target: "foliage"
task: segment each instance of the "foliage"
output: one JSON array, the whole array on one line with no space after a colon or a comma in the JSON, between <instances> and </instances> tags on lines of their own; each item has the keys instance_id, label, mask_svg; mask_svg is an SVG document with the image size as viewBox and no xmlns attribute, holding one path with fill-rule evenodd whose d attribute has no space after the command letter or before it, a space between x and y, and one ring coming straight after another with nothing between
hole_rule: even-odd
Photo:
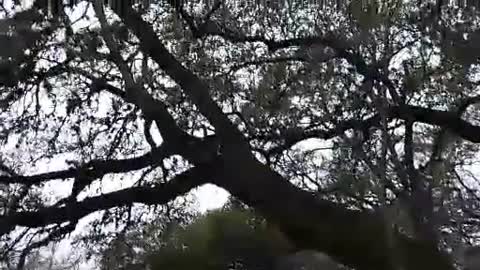
<instances>
[{"instance_id":1,"label":"foliage","mask_svg":"<svg viewBox=\"0 0 480 270\"><path fill-rule=\"evenodd\" d=\"M175 223L162 224L160 223L144 225L142 229L134 230L113 240L100 256L101 260L99 265L100 269L132 269L136 267L153 269L188 269L193 267L201 269L284 269L288 270L305 268L310 269L316 269L321 266L328 267L323 269L338 269L339 265L322 253L310 251L302 251L294 254L295 248L287 238L276 226L269 224L252 209L237 203L235 198L231 198L225 207L208 212L194 219L191 223L182 225ZM148 231L148 237L138 237L137 231ZM140 254L137 250L144 250L144 255ZM108 260L112 260L109 264Z\"/></svg>"},{"instance_id":2,"label":"foliage","mask_svg":"<svg viewBox=\"0 0 480 270\"><path fill-rule=\"evenodd\" d=\"M115 269L131 269L137 267L144 268L149 256L163 246L168 236L172 230L176 230L177 226L183 227L195 220L198 215L196 211L177 206L177 208L167 209L160 209L142 217L141 215L133 222L129 223L121 229L107 230L109 229L98 230L96 223L82 236L76 237L77 245L89 250L88 254L97 268L104 270Z\"/></svg>"},{"instance_id":3,"label":"foliage","mask_svg":"<svg viewBox=\"0 0 480 270\"><path fill-rule=\"evenodd\" d=\"M454 255L453 259L461 264L461 247L477 243L480 218L477 169L479 136L478 107L480 21L478 11L469 7L435 6L442 1L367 1L352 1L348 6L336 1L280 1L222 1L216 4L159 0L139 13L130 8L122 10L112 6L104 12L98 0L93 9L83 1L74 7L84 15L76 22L63 11L48 17L37 0L31 10L12 12L8 7L2 8L0 67L0 230L2 259L22 262L21 255L71 234L81 219L96 212L87 235L82 239L98 249L108 227L116 233L133 223L167 215L171 206L180 212L192 205L186 200L178 204L190 190L209 182L225 189L289 232L300 246L327 251L349 265L361 269L384 269L391 246L406 245L408 256L426 256L431 263L443 264L433 252L415 250L423 240ZM165 257L191 256L191 260L174 261L202 268L216 268L226 261L209 253L224 247L230 224L243 239L257 238L256 231L245 220L251 217L244 213L227 217L218 211L171 235ZM144 253L119 245L126 255L143 257ZM241 245L225 256L252 250ZM372 245L365 235L379 237L378 244ZM177 241L190 244L181 253ZM61 195L49 192L64 185ZM426 268L420 263L405 269ZM390 229L398 240L390 242ZM308 238L297 232L310 232ZM202 262L200 258L216 257Z\"/></svg>"},{"instance_id":4,"label":"foliage","mask_svg":"<svg viewBox=\"0 0 480 270\"><path fill-rule=\"evenodd\" d=\"M272 266L275 258L286 253L291 248L285 238L280 236L279 232L268 227L264 221L255 221L260 218L247 211L231 210L216 210L203 215L187 227L179 228L172 232L164 246L151 257L153 269L190 269L194 267L200 269L225 269L229 267L241 267L241 269L264 269Z\"/></svg>"}]
</instances>

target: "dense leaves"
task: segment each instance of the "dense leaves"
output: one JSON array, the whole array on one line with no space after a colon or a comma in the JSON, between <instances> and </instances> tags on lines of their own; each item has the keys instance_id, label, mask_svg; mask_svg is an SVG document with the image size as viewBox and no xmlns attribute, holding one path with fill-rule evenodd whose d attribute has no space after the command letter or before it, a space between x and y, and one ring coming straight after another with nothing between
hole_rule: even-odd
<instances>
[{"instance_id":1,"label":"dense leaves","mask_svg":"<svg viewBox=\"0 0 480 270\"><path fill-rule=\"evenodd\" d=\"M192 267L200 269L276 269L293 267L293 258L288 258L288 254L294 251L294 249L283 234L274 225L268 225L265 220L249 210L226 207L221 210L216 210L200 216L191 223L185 226L177 224L164 224L164 226L149 226L150 238L138 238L134 232L124 236L114 239L100 256L102 259L99 266L102 269L116 269L123 267L128 270L135 265L148 266L152 269L191 269ZM321 267L323 262L326 266L331 260L325 257L324 261L316 261L317 265L311 256L305 256L304 260L297 261L304 264L312 263L312 267ZM151 246L147 250L143 249L146 255L142 256L134 251L145 245ZM287 261L282 260L292 260L292 265L287 266ZM154 249L151 243L158 242Z\"/></svg>"},{"instance_id":2,"label":"dense leaves","mask_svg":"<svg viewBox=\"0 0 480 270\"><path fill-rule=\"evenodd\" d=\"M0 82L0 226L2 258L10 264L24 265L28 253L75 232L79 221L91 214L90 229L82 239L94 247L110 229L118 233L137 221L146 223L171 212L172 206L179 214L191 206L188 192L209 182L227 190L277 226L300 249L314 249L328 253L340 262L359 269L384 269L399 265L406 269L452 269L451 261L461 266L463 249L478 242L479 217L477 153L480 140L478 121L478 61L479 11L471 6L438 5L443 1L322 1L251 2L221 1L215 3L165 0L146 6L103 6L103 1L79 1L74 5L49 16L39 0L30 8L14 11L8 2L3 5L1 25ZM219 231L209 232L210 221L201 218L192 228L207 230L201 237L218 237ZM192 254L216 250L211 246L193 249ZM215 222L242 223L234 218L225 220L218 216ZM243 228L239 234L249 239L251 232ZM207 268L209 261L197 262ZM191 241L187 232L183 241Z\"/></svg>"}]
</instances>

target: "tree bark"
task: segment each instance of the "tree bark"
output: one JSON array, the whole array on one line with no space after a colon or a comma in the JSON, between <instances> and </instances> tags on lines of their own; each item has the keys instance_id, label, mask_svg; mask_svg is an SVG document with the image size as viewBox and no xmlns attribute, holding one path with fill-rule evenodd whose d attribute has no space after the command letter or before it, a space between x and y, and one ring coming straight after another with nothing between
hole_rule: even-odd
<instances>
[{"instance_id":1,"label":"tree bark","mask_svg":"<svg viewBox=\"0 0 480 270\"><path fill-rule=\"evenodd\" d=\"M298 249L314 249L325 253L337 261L360 270L382 270L391 268L391 249L385 236L385 225L382 218L378 214L352 210L325 200L317 199L310 193L300 189L254 158L250 151L248 143L240 132L230 121L209 95L208 86L174 58L158 38L152 27L130 8L124 14L120 15L127 26L140 40L142 51L151 57L182 89L198 107L199 111L205 116L214 127L222 145L222 157L217 163L216 174L212 179L213 183L223 188L264 215L268 221L278 224L279 228L297 245ZM405 264L403 269L414 270L427 269L450 270L454 269L447 256L427 243L412 240L397 234L395 250L402 253L395 258L400 257Z\"/></svg>"},{"instance_id":2,"label":"tree bark","mask_svg":"<svg viewBox=\"0 0 480 270\"><path fill-rule=\"evenodd\" d=\"M328 201L316 198L310 193L300 189L264 165L253 159L225 163L219 175L214 180L215 184L226 189L241 200L259 211L266 217L268 221L276 223L279 227L299 249L313 249L326 253L335 260L356 269L380 270L391 269L391 258L390 249L384 236L384 226L382 217L375 213L351 210ZM405 265L403 269L413 270L434 269L454 270L447 255L432 247L427 243L413 240L399 234L396 238L396 247Z\"/></svg>"},{"instance_id":3,"label":"tree bark","mask_svg":"<svg viewBox=\"0 0 480 270\"><path fill-rule=\"evenodd\" d=\"M165 203L207 181L205 175L213 183L223 188L264 215L268 221L277 225L299 249L311 249L326 253L336 261L360 270L380 270L391 269L391 249L385 236L385 228L384 219L376 213L349 209L337 204L317 198L310 193L295 186L277 173L254 158L248 143L241 132L233 125L208 93L208 87L188 69L181 65L159 40L151 25L147 23L129 7L120 16L140 40L142 51L153 59L183 90L193 101L200 111L215 128L216 135L219 136L222 148L220 157L204 164L196 163L194 168L180 175L178 181L171 181L163 186L153 188L141 187L110 193L60 208L51 207L32 212L22 212L0 219L0 234L11 230L16 225L35 227L79 218L96 211L137 202L148 204ZM408 238L397 233L395 241L395 249L404 264L402 268L408 270L422 270L426 269L447 270L454 269L448 257L428 243ZM392 116L400 118L415 116L418 120L428 123L440 125L448 125L453 123L454 127L463 130L466 137L477 128L452 117L446 113L440 113L425 109L403 107L392 110ZM171 125L175 124L165 108L158 105L153 98L142 96L143 100L133 102L162 126L168 120ZM165 143L181 147L183 141L172 133L170 137L166 136ZM136 160L140 166L154 163L151 159L156 157L152 154ZM194 163L198 160L189 155L188 150L180 153ZM74 171L64 171L64 175L73 175ZM9 183L15 181L4 177L3 181ZM164 126L163 135L169 133ZM31 178L32 183L41 180ZM191 181L196 176L200 181ZM156 111L147 107L157 107ZM164 114L161 119L158 114Z\"/></svg>"}]
</instances>

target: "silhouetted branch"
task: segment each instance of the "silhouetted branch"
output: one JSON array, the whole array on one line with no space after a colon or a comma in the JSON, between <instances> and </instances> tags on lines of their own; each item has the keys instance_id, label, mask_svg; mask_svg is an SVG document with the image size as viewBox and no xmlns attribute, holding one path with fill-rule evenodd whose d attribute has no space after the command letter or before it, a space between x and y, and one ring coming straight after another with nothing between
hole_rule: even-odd
<instances>
[{"instance_id":1,"label":"silhouetted branch","mask_svg":"<svg viewBox=\"0 0 480 270\"><path fill-rule=\"evenodd\" d=\"M181 64L168 50L161 42L152 26L143 20L141 16L131 8L128 8L124 14L119 14L127 26L137 37L140 41L140 47L143 52L152 58L167 75L172 78L193 101L200 111L209 121L215 128L215 132L221 138L223 148L232 147L236 149L236 155L238 155L240 150L245 154L250 155L250 150L246 141L243 135L233 124L223 112L216 102L210 96L208 86L191 71Z\"/></svg>"},{"instance_id":2,"label":"silhouetted branch","mask_svg":"<svg viewBox=\"0 0 480 270\"><path fill-rule=\"evenodd\" d=\"M473 125L462 119L460 115L456 112L443 111L415 106L404 105L402 106L392 106L388 109L387 116L388 119L401 119L406 121L410 121L423 123L438 126L446 129L464 139L476 143L480 143L480 126ZM380 115L376 115L364 120L353 119L340 122L335 128L328 130L323 130L317 129L297 132L288 135L283 144L274 147L266 151L270 154L277 154L291 147L301 141L312 138L329 139L342 135L346 131L352 129L358 130L364 132L371 128L378 127L380 118ZM259 136L258 139L265 139ZM281 136L276 139L282 139Z\"/></svg>"},{"instance_id":3,"label":"silhouetted branch","mask_svg":"<svg viewBox=\"0 0 480 270\"><path fill-rule=\"evenodd\" d=\"M62 207L46 207L36 211L14 212L6 216L0 216L0 236L10 232L17 226L32 227L39 227L71 221L75 221L91 213L101 210L129 205L133 203L140 203L148 205L166 203L207 182L215 170L212 164L206 164L188 170L176 176L167 183L160 184L155 187L134 187L113 192L93 197L90 197L78 202L73 201Z\"/></svg>"},{"instance_id":4,"label":"silhouetted branch","mask_svg":"<svg viewBox=\"0 0 480 270\"><path fill-rule=\"evenodd\" d=\"M153 149L149 152L141 156L134 158L115 160L95 160L88 163L85 166L89 167L94 177L97 178L109 173L119 173L128 172L141 169L155 164L164 158L168 157L172 152L167 149L165 145L160 145L162 146ZM20 175L10 176L0 176L0 183L9 184L15 183L19 184L32 185L56 179L61 179L72 178L78 175L80 168L71 168L69 169L54 172L50 172L27 176Z\"/></svg>"}]
</instances>

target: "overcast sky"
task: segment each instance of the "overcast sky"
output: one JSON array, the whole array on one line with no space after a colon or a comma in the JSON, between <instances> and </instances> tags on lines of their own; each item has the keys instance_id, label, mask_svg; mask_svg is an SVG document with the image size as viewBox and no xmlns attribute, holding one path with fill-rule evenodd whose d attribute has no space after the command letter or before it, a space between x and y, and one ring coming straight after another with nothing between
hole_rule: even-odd
<instances>
[{"instance_id":1,"label":"overcast sky","mask_svg":"<svg viewBox=\"0 0 480 270\"><path fill-rule=\"evenodd\" d=\"M197 189L192 193L198 198L198 204L200 212L220 207L225 203L228 197L228 193L222 189L218 188L213 185L208 184ZM70 190L72 182L68 183L59 180L46 184L45 193L62 194L68 194ZM91 21L83 20L78 21L78 18L85 12L86 3L82 2L71 12L66 12L70 15L71 21L76 21L73 29L90 25ZM101 184L108 187L101 190L104 192L112 191L114 190L127 187L130 183L127 181L122 183L123 187L119 185L118 181L111 180L107 180ZM53 171L65 168L66 164L62 161L57 160L43 166L37 173L48 171ZM325 146L323 142L317 141L311 141L301 144L310 148L321 146ZM62 242L61 248L65 251L60 253L67 254L71 249L68 240ZM81 230L88 222L92 220L93 216L92 217L84 219L80 222L77 231ZM90 8L88 12L90 18L94 18L94 11ZM31 5L31 0L24 0L23 3L27 6ZM87 266L82 269L93 269L92 266ZM399 54L399 57L405 57L406 55ZM157 133L157 141L161 141ZM4 0L4 2L11 2L11 0ZM478 176L477 171L478 170L474 170ZM92 189L96 188L94 185Z\"/></svg>"},{"instance_id":2,"label":"overcast sky","mask_svg":"<svg viewBox=\"0 0 480 270\"><path fill-rule=\"evenodd\" d=\"M225 191L211 184L207 184L191 192L197 198L199 211L204 212L207 210L221 207L225 203L228 198L229 194ZM73 181L66 182L61 180L56 180L48 183L45 187L44 194L51 196L59 196L69 194ZM78 20L85 11L86 3L82 2L73 11L67 11L76 29L89 25L91 22L84 19ZM39 167L32 169L37 173L65 169L66 165L63 159L59 159L43 164ZM127 187L131 184L123 180L120 187L119 182L114 179L107 179L102 184L102 192L107 192ZM71 250L70 241L67 239L60 243L57 255L60 257L68 254ZM91 220L95 218L95 214L81 220L78 225L76 232L80 232ZM21 2L22 8L27 8L31 6L32 0L25 0ZM1 152L15 151L14 144L6 146ZM6 7L11 6L12 0L2 0ZM90 18L94 18L94 11L89 7L88 14ZM85 264L81 269L94 269L92 265ZM96 186L93 184L90 190L96 190ZM157 137L157 141L162 140Z\"/></svg>"}]
</instances>

